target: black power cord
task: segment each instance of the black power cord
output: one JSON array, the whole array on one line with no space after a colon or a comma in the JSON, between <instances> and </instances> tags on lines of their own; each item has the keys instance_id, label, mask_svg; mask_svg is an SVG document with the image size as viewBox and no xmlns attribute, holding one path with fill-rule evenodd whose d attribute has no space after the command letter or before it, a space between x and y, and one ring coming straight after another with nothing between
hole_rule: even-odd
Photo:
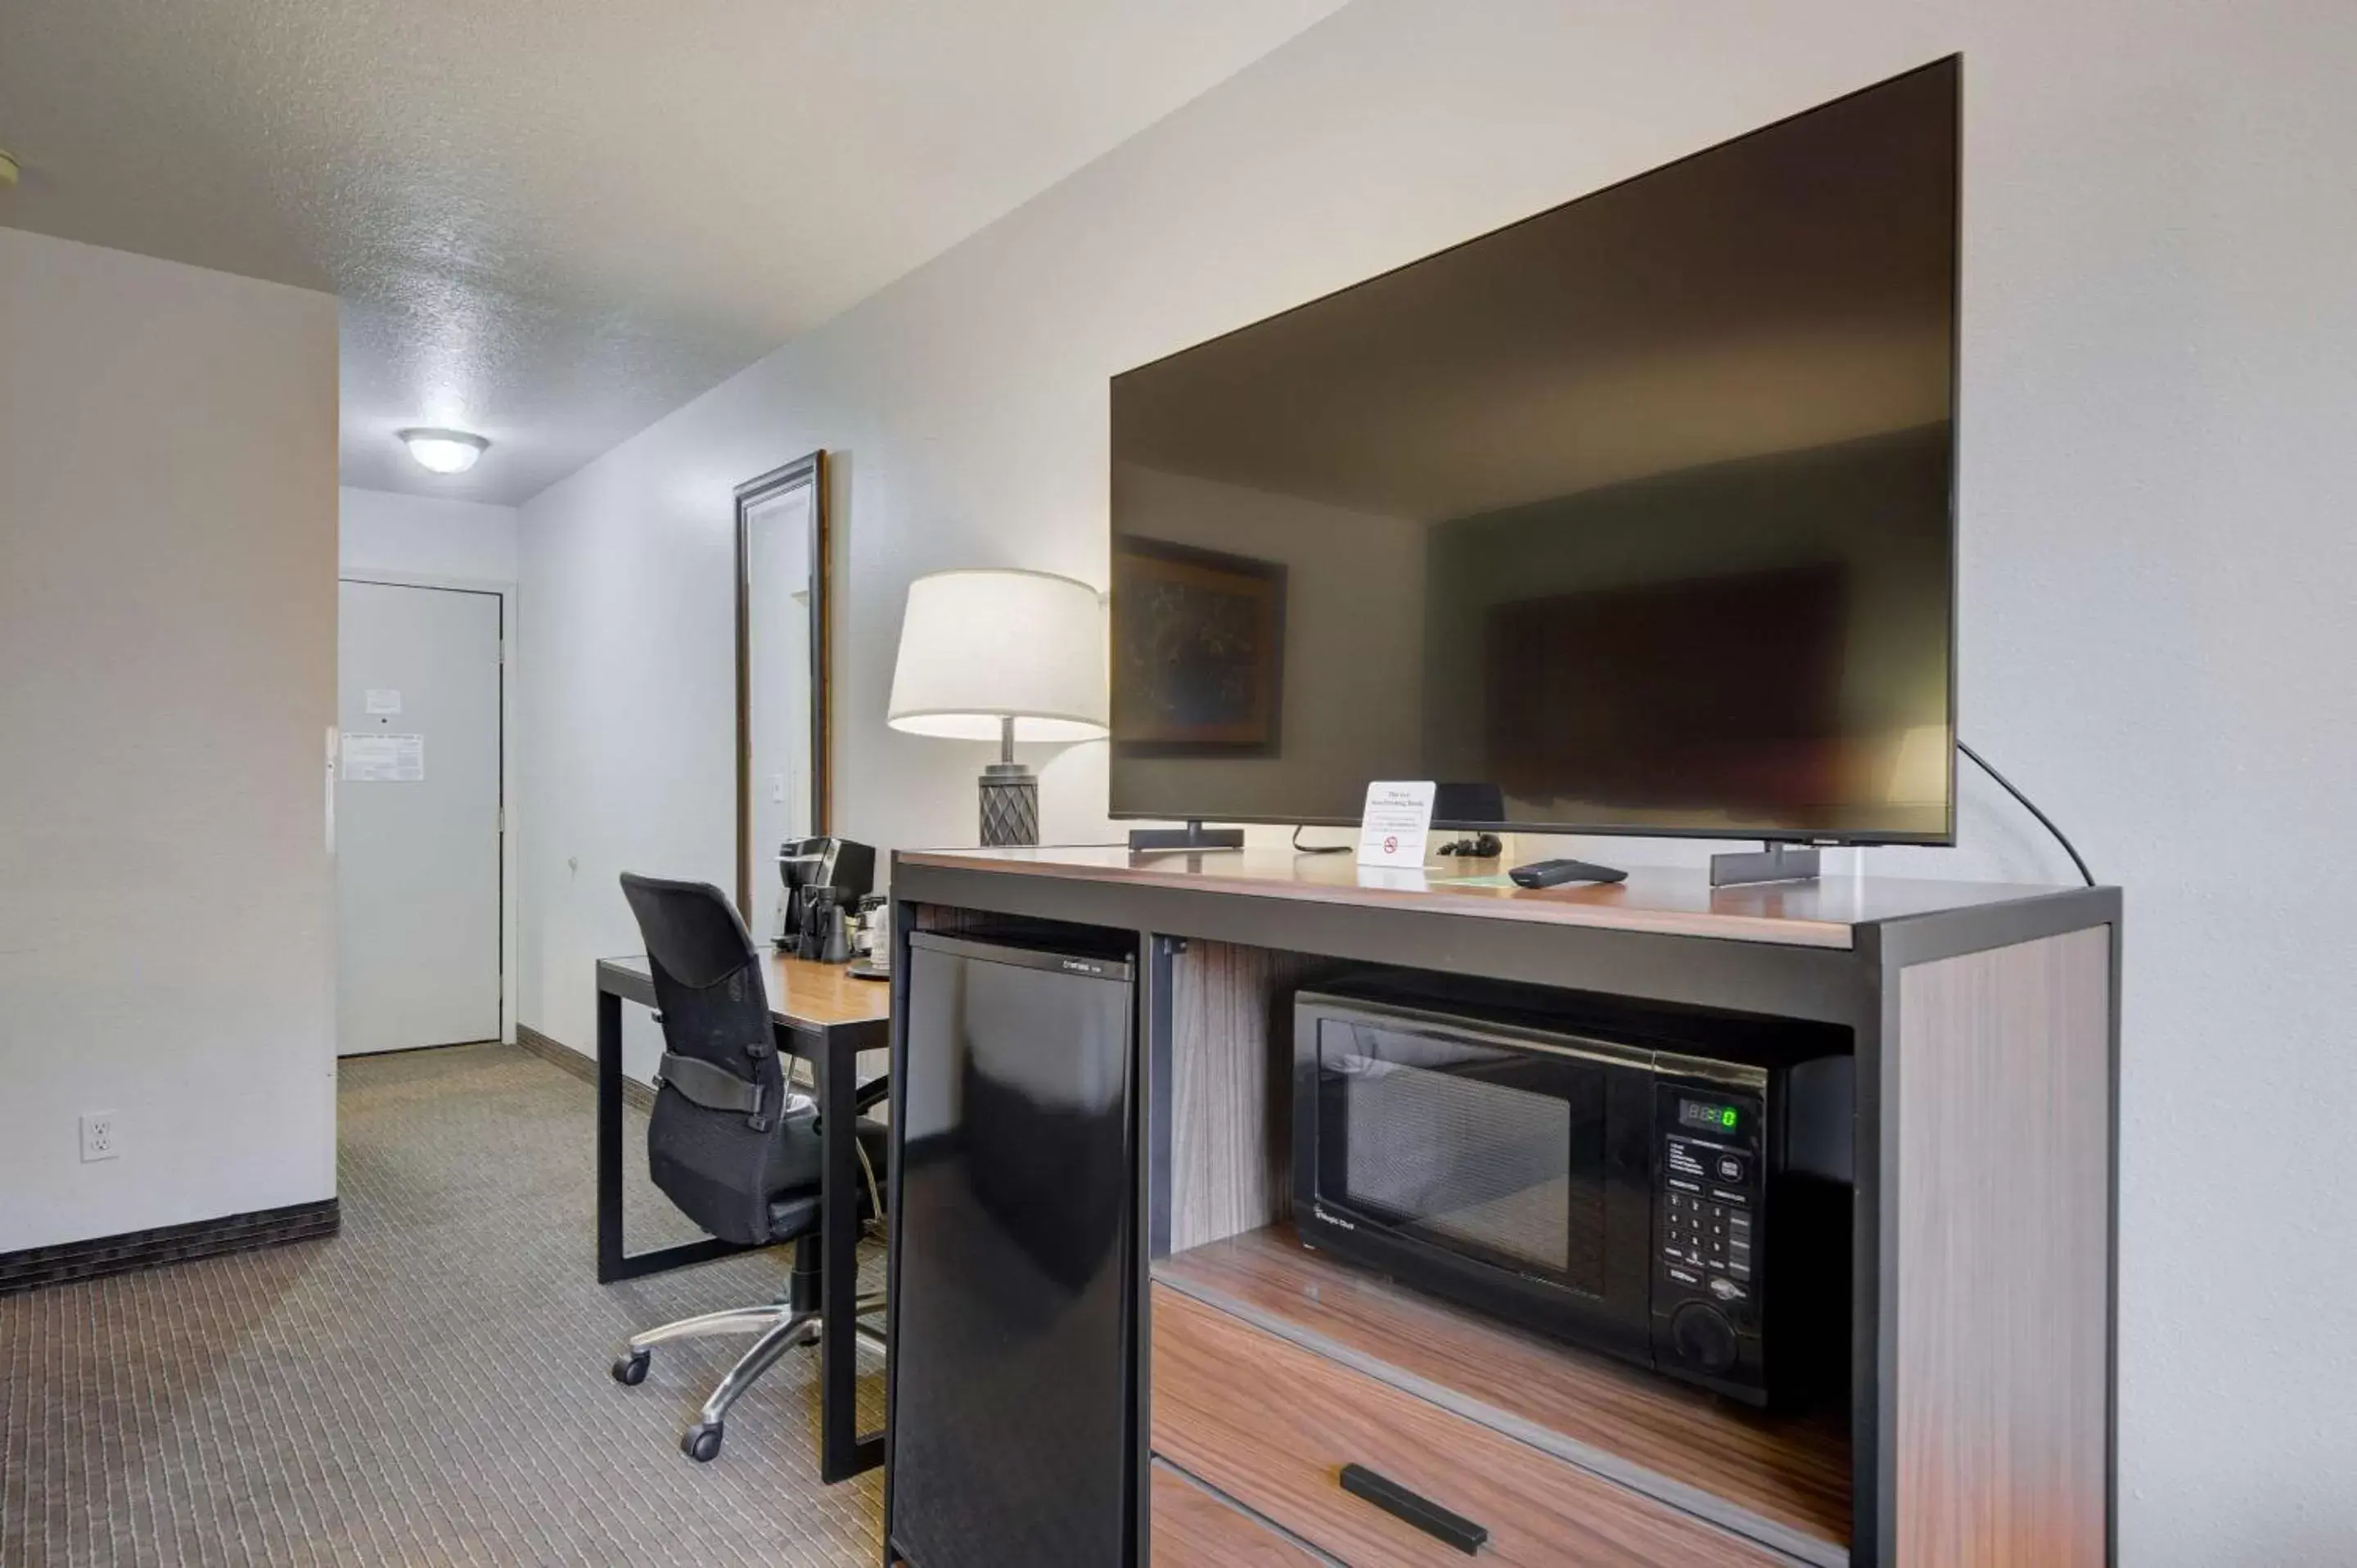
<instances>
[{"instance_id":1,"label":"black power cord","mask_svg":"<svg viewBox=\"0 0 2357 1568\"><path fill-rule=\"evenodd\" d=\"M2030 800L1960 737L1955 741L1958 751L1976 765L2026 809L2055 839L2070 856L2087 886L2092 887L2097 885L2085 862L2062 831Z\"/></svg>"},{"instance_id":2,"label":"black power cord","mask_svg":"<svg viewBox=\"0 0 2357 1568\"><path fill-rule=\"evenodd\" d=\"M1319 846L1305 846L1299 842L1303 828L1297 825L1292 836L1292 847L1299 854L1328 854L1350 852L1354 846L1348 844Z\"/></svg>"}]
</instances>

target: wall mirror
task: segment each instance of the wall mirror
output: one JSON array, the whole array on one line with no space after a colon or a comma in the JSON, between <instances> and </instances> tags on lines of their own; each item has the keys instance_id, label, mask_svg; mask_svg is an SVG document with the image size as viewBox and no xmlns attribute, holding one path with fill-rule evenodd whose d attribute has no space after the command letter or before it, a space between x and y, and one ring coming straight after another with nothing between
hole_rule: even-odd
<instances>
[{"instance_id":1,"label":"wall mirror","mask_svg":"<svg viewBox=\"0 0 2357 1568\"><path fill-rule=\"evenodd\" d=\"M780 887L777 857L782 841L830 832L830 560L825 453L817 451L739 486L736 491L737 802L737 904L757 940L775 934Z\"/></svg>"}]
</instances>

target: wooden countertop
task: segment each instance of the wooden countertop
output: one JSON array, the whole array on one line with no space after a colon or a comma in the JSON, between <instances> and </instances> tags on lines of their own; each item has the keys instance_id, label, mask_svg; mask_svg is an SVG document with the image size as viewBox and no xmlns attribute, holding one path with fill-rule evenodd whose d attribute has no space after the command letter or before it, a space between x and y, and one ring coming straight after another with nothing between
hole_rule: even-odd
<instances>
[{"instance_id":1,"label":"wooden countertop","mask_svg":"<svg viewBox=\"0 0 2357 1568\"><path fill-rule=\"evenodd\" d=\"M846 965L820 962L773 953L767 985L772 1016L786 1024L823 1029L888 1020L891 986L888 981L857 979L850 975ZM602 964L651 983L646 959L637 954L603 960Z\"/></svg>"},{"instance_id":2,"label":"wooden countertop","mask_svg":"<svg viewBox=\"0 0 2357 1568\"><path fill-rule=\"evenodd\" d=\"M2069 889L2000 884L1830 876L1821 881L1714 888L1700 869L1634 868L1626 883L1530 890L1482 881L1502 878L1503 863L1483 860L1426 866L1422 872L1361 869L1346 855L1303 855L1281 849L1133 854L1123 846L1026 846L899 852L895 865L1199 890L1320 903L1387 904L1484 918L1672 933L1792 946L1849 949L1858 926L1924 914L2032 898Z\"/></svg>"}]
</instances>

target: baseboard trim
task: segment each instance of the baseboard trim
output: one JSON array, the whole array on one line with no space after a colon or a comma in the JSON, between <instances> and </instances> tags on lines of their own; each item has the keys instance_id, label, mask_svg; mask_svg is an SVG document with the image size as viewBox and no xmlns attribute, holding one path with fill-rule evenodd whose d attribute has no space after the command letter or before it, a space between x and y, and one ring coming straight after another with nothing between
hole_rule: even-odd
<instances>
[{"instance_id":1,"label":"baseboard trim","mask_svg":"<svg viewBox=\"0 0 2357 1568\"><path fill-rule=\"evenodd\" d=\"M335 1235L340 1227L339 1199L329 1199L0 1254L0 1296L72 1281L89 1280L192 1260Z\"/></svg>"},{"instance_id":2,"label":"baseboard trim","mask_svg":"<svg viewBox=\"0 0 2357 1568\"><path fill-rule=\"evenodd\" d=\"M519 1023L516 1026L516 1044L523 1050L594 1086L597 1075L595 1060L530 1026ZM653 1089L625 1077L623 1080L623 1096L626 1103L651 1114L655 1098Z\"/></svg>"}]
</instances>

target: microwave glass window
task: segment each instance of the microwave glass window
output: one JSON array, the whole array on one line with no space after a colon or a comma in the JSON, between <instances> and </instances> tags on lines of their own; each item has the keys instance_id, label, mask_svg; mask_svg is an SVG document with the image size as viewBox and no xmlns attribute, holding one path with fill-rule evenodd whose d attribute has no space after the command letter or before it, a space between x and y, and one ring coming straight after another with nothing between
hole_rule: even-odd
<instances>
[{"instance_id":1,"label":"microwave glass window","mask_svg":"<svg viewBox=\"0 0 2357 1568\"><path fill-rule=\"evenodd\" d=\"M1605 1177L1604 1070L1557 1058L1491 1048L1427 1034L1326 1020L1320 1026L1320 1196L1520 1272L1536 1272L1587 1294L1603 1294Z\"/></svg>"}]
</instances>

